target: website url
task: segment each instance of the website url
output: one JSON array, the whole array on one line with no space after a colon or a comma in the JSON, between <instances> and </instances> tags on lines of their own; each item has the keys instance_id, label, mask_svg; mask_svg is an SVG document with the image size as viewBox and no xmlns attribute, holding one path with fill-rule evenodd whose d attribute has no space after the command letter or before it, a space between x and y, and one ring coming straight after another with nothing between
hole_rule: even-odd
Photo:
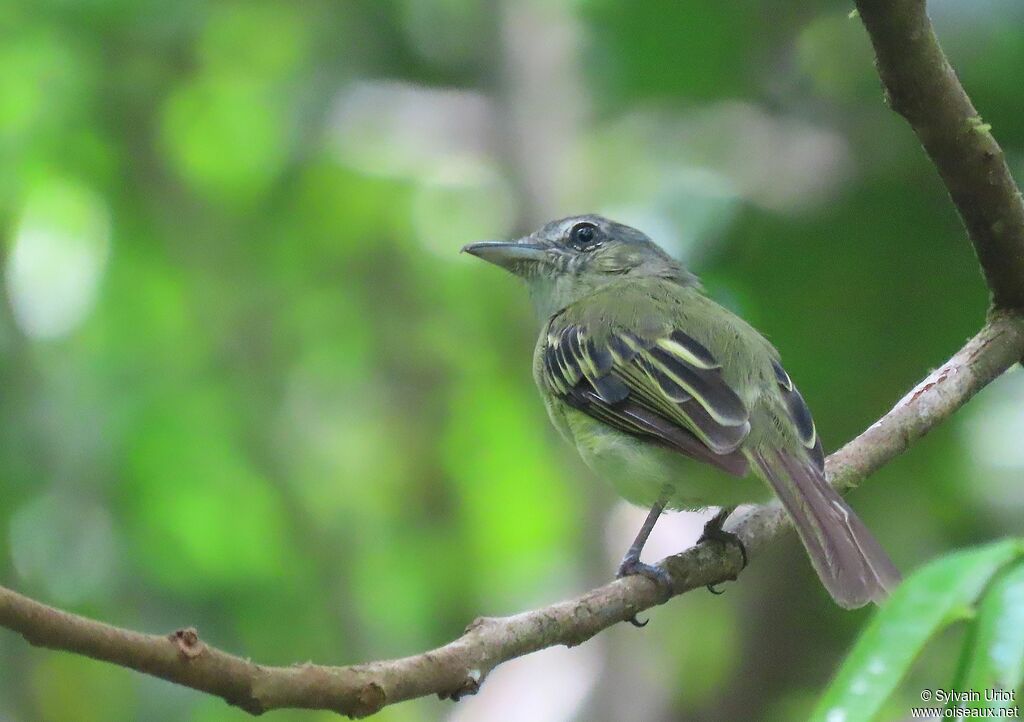
<instances>
[{"instance_id":1,"label":"website url","mask_svg":"<svg viewBox=\"0 0 1024 722\"><path fill-rule=\"evenodd\" d=\"M939 707L929 708L925 707L911 708L911 719L977 719L1020 718L1020 711L1017 706L1005 708L961 709Z\"/></svg>"}]
</instances>

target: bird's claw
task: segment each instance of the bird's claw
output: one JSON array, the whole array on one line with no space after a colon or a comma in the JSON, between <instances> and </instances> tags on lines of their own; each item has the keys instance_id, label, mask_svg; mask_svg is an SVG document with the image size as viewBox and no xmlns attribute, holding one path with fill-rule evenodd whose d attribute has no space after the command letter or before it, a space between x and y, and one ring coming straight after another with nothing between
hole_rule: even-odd
<instances>
[{"instance_id":1,"label":"bird's claw","mask_svg":"<svg viewBox=\"0 0 1024 722\"><path fill-rule=\"evenodd\" d=\"M622 578L627 576L640 575L654 582L660 591L669 597L672 587L671 578L666 570L659 566L647 564L631 557L627 557L620 565L616 574L616 578Z\"/></svg>"},{"instance_id":2,"label":"bird's claw","mask_svg":"<svg viewBox=\"0 0 1024 722\"><path fill-rule=\"evenodd\" d=\"M663 597L661 604L671 598L672 584L671 579L667 571L658 566L644 563L638 559L627 555L618 568L615 578L620 578L637 575L645 577L653 582ZM628 621L635 627L641 628L647 625L650 620L641 621L634 615Z\"/></svg>"},{"instance_id":3,"label":"bird's claw","mask_svg":"<svg viewBox=\"0 0 1024 722\"><path fill-rule=\"evenodd\" d=\"M748 556L743 542L736 534L725 531L722 527L725 518L717 516L706 524L703 532L697 543L717 542L726 545L735 545L740 552L742 561L741 570L748 565ZM718 595L724 594L724 590L716 589L716 584L708 584L706 589L713 594Z\"/></svg>"}]
</instances>

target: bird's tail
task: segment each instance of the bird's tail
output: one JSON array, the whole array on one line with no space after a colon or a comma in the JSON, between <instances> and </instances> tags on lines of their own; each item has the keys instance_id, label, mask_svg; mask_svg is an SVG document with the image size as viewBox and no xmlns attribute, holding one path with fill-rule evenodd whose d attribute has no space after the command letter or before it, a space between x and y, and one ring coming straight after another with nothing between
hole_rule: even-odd
<instances>
[{"instance_id":1,"label":"bird's tail","mask_svg":"<svg viewBox=\"0 0 1024 722\"><path fill-rule=\"evenodd\" d=\"M900 574L884 550L853 510L827 481L818 467L783 451L758 451L751 453L751 459L773 488L793 522L822 583L837 604L847 609L858 608L869 602L881 603L900 580Z\"/></svg>"}]
</instances>

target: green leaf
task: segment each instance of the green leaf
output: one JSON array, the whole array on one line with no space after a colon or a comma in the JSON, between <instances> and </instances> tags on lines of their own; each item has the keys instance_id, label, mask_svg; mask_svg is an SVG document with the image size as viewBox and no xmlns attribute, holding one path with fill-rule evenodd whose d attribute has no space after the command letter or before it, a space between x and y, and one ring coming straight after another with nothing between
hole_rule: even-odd
<instances>
[{"instance_id":1,"label":"green leaf","mask_svg":"<svg viewBox=\"0 0 1024 722\"><path fill-rule=\"evenodd\" d=\"M1014 690L1024 682L1024 564L1018 564L996 579L980 603L974 626L970 647L966 652L967 665L961 683L954 687L959 690L976 690L981 696L981 701L967 706L975 708L1006 708L1014 703L1014 699L1000 699L986 700L986 690Z\"/></svg>"},{"instance_id":2,"label":"green leaf","mask_svg":"<svg viewBox=\"0 0 1024 722\"><path fill-rule=\"evenodd\" d=\"M858 722L874 719L879 709L895 688L927 641L946 626L970 615L973 603L1000 569L1024 552L1024 544L1017 540L1008 540L980 548L955 553L932 562L917 571L902 584L871 621L838 672L833 682L820 701L811 718L815 722Z\"/></svg>"}]
</instances>

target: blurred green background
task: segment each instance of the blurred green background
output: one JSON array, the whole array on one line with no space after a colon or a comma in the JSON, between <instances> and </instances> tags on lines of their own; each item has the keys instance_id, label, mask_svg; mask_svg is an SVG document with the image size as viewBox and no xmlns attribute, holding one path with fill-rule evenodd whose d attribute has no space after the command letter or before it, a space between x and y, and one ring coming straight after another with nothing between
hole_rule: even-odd
<instances>
[{"instance_id":1,"label":"blurred green background","mask_svg":"<svg viewBox=\"0 0 1024 722\"><path fill-rule=\"evenodd\" d=\"M355 0L156 2L152 0L6 0L0 7L0 232L3 240L0 325L0 582L47 602L152 633L194 624L207 641L264 663L348 663L417 652L452 639L474 616L513 613L607 581L645 512L627 506L588 472L550 428L529 374L536 323L522 287L501 272L457 253L466 241L511 236L555 217L596 210L645 230L699 273L712 294L763 330L780 348L830 450L859 433L983 322L987 294L969 245L941 185L906 125L884 106L865 33L847 4L834 2ZM695 592L653 611L645 632L622 624L576 650L554 649L502 666L475 697L456 704L428 698L384 710L382 721L789 720L805 716L871 611L842 612L822 592L797 542L789 538L760 559L721 597ZM1024 505L1024 373L1012 371L851 498L904 570L965 544L1019 532ZM0 634L0 721L243 720L220 700L78 657L37 650L6 631ZM1024 172L1023 5L1017 0L935 1L930 8L946 50L1019 176ZM951 637L927 653L892 709L905 715L918 690L951 677L957 640ZM706 515L664 517L648 549L651 558L679 550L696 539ZM282 712L275 720L334 719L330 714Z\"/></svg>"}]
</instances>

